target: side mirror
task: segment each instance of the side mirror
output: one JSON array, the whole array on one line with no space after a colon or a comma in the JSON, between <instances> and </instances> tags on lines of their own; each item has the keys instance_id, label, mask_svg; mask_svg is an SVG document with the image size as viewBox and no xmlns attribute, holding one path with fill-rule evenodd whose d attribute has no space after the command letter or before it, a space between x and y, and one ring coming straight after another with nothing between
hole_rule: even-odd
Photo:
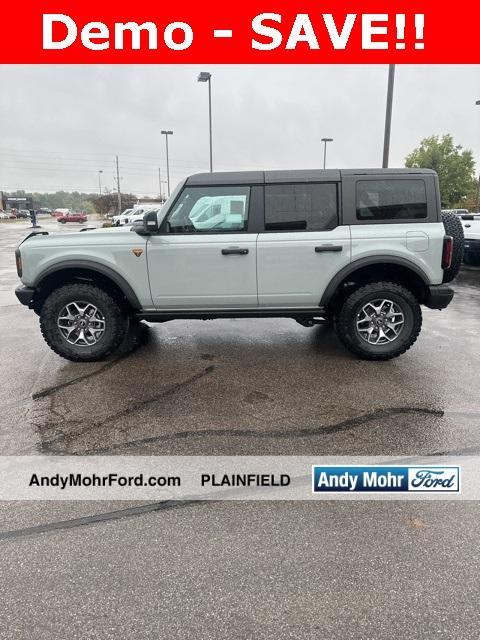
<instances>
[{"instance_id":1,"label":"side mirror","mask_svg":"<svg viewBox=\"0 0 480 640\"><path fill-rule=\"evenodd\" d=\"M132 229L134 231L138 234L143 236L147 236L153 234L158 233L160 227L159 218L157 210L153 210L145 213L143 220L137 222L133 224Z\"/></svg>"}]
</instances>

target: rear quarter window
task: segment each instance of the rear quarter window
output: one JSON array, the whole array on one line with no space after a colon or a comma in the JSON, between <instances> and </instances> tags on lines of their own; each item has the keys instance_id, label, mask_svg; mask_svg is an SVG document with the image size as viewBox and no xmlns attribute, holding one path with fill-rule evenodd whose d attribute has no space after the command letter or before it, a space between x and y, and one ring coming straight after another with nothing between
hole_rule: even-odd
<instances>
[{"instance_id":1,"label":"rear quarter window","mask_svg":"<svg viewBox=\"0 0 480 640\"><path fill-rule=\"evenodd\" d=\"M428 213L427 206L427 196L425 182L419 179L407 179L405 180L361 180L357 182L356 191L356 216L358 220L375 222L376 221L414 220L427 218Z\"/></svg>"}]
</instances>

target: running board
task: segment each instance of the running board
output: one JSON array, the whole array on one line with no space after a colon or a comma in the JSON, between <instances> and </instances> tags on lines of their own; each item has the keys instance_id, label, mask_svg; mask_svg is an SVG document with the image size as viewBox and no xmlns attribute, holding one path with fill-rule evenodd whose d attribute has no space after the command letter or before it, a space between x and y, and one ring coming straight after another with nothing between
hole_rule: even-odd
<instances>
[{"instance_id":1,"label":"running board","mask_svg":"<svg viewBox=\"0 0 480 640\"><path fill-rule=\"evenodd\" d=\"M276 317L281 318L306 319L321 318L325 313L325 309L322 307L302 309L293 308L274 309L270 308L266 309L259 308L251 309L227 309L189 310L147 310L136 312L136 318L150 322L164 322L179 319L196 319L203 320L229 318L265 318Z\"/></svg>"}]
</instances>

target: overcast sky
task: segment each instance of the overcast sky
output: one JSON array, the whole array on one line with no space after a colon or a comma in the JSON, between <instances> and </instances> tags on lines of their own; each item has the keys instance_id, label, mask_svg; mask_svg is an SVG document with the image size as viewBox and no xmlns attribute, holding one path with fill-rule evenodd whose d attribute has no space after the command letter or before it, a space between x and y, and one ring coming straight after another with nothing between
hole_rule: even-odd
<instances>
[{"instance_id":1,"label":"overcast sky","mask_svg":"<svg viewBox=\"0 0 480 640\"><path fill-rule=\"evenodd\" d=\"M328 148L328 167L370 167L381 166L387 74L387 66L232 66L228 65L134 66L5 66L0 67L0 190L18 189L52 191L59 189L97 191L99 169L104 187L114 188L114 156L119 154L122 191L150 195L158 194L158 166L165 177L165 156L161 128L173 129L170 144L171 187L187 174L208 170L208 85L196 83L198 72L204 70L212 72L214 151L214 170L322 167L323 157L322 136L335 138ZM397 66L394 102L390 166L403 166L404 158L424 137L434 134L452 133L456 142L473 150L480 170L480 107L474 104L480 97L480 66Z\"/></svg>"}]
</instances>

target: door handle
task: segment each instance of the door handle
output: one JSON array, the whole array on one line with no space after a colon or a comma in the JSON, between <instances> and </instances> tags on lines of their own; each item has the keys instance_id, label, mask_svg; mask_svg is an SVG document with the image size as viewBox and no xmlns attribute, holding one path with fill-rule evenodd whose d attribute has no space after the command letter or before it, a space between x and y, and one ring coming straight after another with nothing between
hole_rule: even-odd
<instances>
[{"instance_id":1,"label":"door handle","mask_svg":"<svg viewBox=\"0 0 480 640\"><path fill-rule=\"evenodd\" d=\"M221 250L222 255L247 255L249 252L249 250L245 248L227 248Z\"/></svg>"},{"instance_id":2,"label":"door handle","mask_svg":"<svg viewBox=\"0 0 480 640\"><path fill-rule=\"evenodd\" d=\"M315 247L315 251L316 253L329 252L339 252L343 250L343 246L341 245L323 245Z\"/></svg>"}]
</instances>

